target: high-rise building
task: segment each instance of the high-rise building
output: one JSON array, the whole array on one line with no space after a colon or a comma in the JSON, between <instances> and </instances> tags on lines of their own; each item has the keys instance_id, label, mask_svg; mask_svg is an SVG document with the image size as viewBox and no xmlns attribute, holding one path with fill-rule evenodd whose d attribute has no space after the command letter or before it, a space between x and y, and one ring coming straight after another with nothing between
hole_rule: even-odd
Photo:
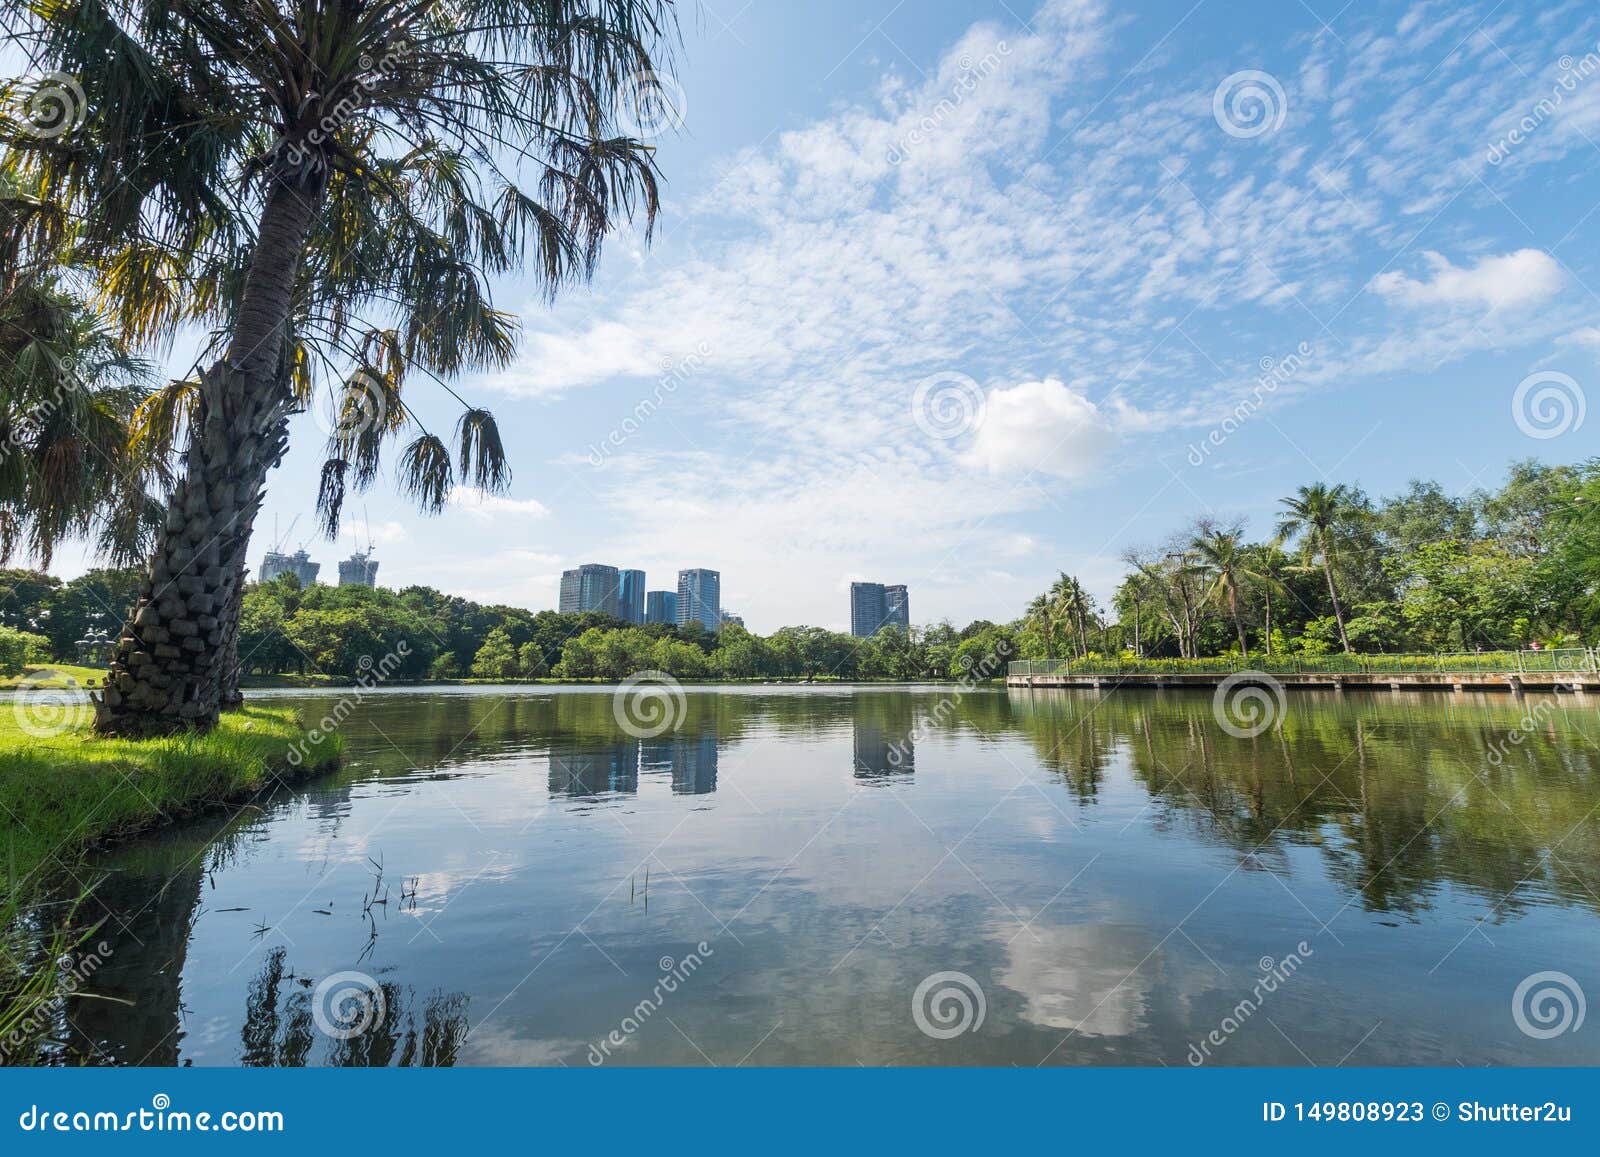
<instances>
[{"instance_id":1,"label":"high-rise building","mask_svg":"<svg viewBox=\"0 0 1600 1157\"><path fill-rule=\"evenodd\" d=\"M646 575L644 571L636 569L625 569L620 571L619 590L620 617L629 623L641 625L645 622Z\"/></svg>"},{"instance_id":2,"label":"high-rise building","mask_svg":"<svg viewBox=\"0 0 1600 1157\"><path fill-rule=\"evenodd\" d=\"M696 568L679 571L677 605L677 622L680 628L698 621L708 631L715 633L720 626L720 571Z\"/></svg>"},{"instance_id":3,"label":"high-rise building","mask_svg":"<svg viewBox=\"0 0 1600 1157\"><path fill-rule=\"evenodd\" d=\"M743 628L746 626L742 616L723 610L720 616L720 626L737 626Z\"/></svg>"},{"instance_id":4,"label":"high-rise building","mask_svg":"<svg viewBox=\"0 0 1600 1157\"><path fill-rule=\"evenodd\" d=\"M260 571L260 581L268 582L286 573L295 575L302 589L306 588L315 583L320 569L320 563L311 561L306 551L302 549L291 555L275 551L268 551L264 556Z\"/></svg>"},{"instance_id":5,"label":"high-rise building","mask_svg":"<svg viewBox=\"0 0 1600 1157\"><path fill-rule=\"evenodd\" d=\"M616 567L602 564L583 564L578 568L564 571L561 578L559 610L563 613L597 611L622 618L619 594L620 576Z\"/></svg>"},{"instance_id":6,"label":"high-rise building","mask_svg":"<svg viewBox=\"0 0 1600 1157\"><path fill-rule=\"evenodd\" d=\"M902 584L884 586L885 613L884 625L897 627L908 633L910 629L909 602L907 587Z\"/></svg>"},{"instance_id":7,"label":"high-rise building","mask_svg":"<svg viewBox=\"0 0 1600 1157\"><path fill-rule=\"evenodd\" d=\"M371 588L376 587L376 575L379 563L371 557L371 553L358 551L349 558L338 563L339 586L352 585L359 585Z\"/></svg>"},{"instance_id":8,"label":"high-rise building","mask_svg":"<svg viewBox=\"0 0 1600 1157\"><path fill-rule=\"evenodd\" d=\"M851 633L857 637L871 637L888 625L908 631L910 626L908 593L905 585L889 585L867 582L852 582L850 591Z\"/></svg>"},{"instance_id":9,"label":"high-rise building","mask_svg":"<svg viewBox=\"0 0 1600 1157\"><path fill-rule=\"evenodd\" d=\"M677 614L678 598L675 591L651 591L647 593L645 621L650 624L661 623L677 624Z\"/></svg>"}]
</instances>

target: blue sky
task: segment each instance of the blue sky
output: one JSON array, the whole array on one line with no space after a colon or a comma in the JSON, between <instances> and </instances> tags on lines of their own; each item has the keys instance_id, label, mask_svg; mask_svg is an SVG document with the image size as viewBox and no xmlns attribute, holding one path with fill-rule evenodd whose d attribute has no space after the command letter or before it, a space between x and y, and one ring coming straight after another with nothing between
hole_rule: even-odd
<instances>
[{"instance_id":1,"label":"blue sky","mask_svg":"<svg viewBox=\"0 0 1600 1157\"><path fill-rule=\"evenodd\" d=\"M1600 17L1591 4L1090 3L751 2L704 0L687 18L673 125L658 140L669 189L655 242L617 235L593 284L547 307L516 282L501 286L502 304L524 315L524 353L515 368L459 385L498 413L517 471L509 496L420 517L382 480L364 500L387 586L421 582L486 600L552 608L561 569L589 560L645 568L651 589L672 586L680 566L721 570L724 603L762 632L798 622L845 628L851 579L908 583L914 622L1011 618L1061 568L1108 596L1122 569L1117 556L1199 514L1243 517L1266 533L1279 495L1322 477L1388 493L1421 476L1458 490L1496 483L1514 458L1573 461L1595 454L1598 417L1578 423L1584 388L1599 379ZM311 513L321 437L307 417L273 482L254 556L278 528L332 567L352 544L315 541ZM449 407L418 399L423 416L447 425ZM360 499L346 521L364 536Z\"/></svg>"}]
</instances>

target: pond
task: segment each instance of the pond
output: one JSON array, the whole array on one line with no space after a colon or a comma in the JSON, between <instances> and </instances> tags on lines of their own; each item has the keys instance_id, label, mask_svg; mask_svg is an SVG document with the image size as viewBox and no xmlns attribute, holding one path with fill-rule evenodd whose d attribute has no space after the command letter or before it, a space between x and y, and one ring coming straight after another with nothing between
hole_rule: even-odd
<instances>
[{"instance_id":1,"label":"pond","mask_svg":"<svg viewBox=\"0 0 1600 1157\"><path fill-rule=\"evenodd\" d=\"M76 998L67 1008L72 1062L231 1065L1143 1065L1600 1064L1600 1031L1579 1029L1583 992L1600 993L1600 719L1584 698L1401 692L1291 695L1277 726L1251 738L1222 728L1207 692L768 686L697 688L619 714L612 688L536 686L368 692L343 725L347 763L339 773L277 794L235 818L201 817L103 855L106 955L86 987L128 1003ZM339 692L269 696L316 719L335 710Z\"/></svg>"}]
</instances>

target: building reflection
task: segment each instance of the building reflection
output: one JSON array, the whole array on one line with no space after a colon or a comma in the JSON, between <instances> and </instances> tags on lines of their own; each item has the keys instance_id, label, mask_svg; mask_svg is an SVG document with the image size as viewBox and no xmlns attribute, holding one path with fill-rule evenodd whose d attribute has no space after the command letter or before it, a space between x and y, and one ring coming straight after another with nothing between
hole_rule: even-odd
<instances>
[{"instance_id":1,"label":"building reflection","mask_svg":"<svg viewBox=\"0 0 1600 1157\"><path fill-rule=\"evenodd\" d=\"M857 714L853 720L853 774L855 779L869 783L891 783L903 781L913 775L915 770L914 718L908 702L891 702L882 705L876 710Z\"/></svg>"},{"instance_id":2,"label":"building reflection","mask_svg":"<svg viewBox=\"0 0 1600 1157\"><path fill-rule=\"evenodd\" d=\"M551 796L590 797L613 793L632 794L637 793L639 765L637 740L580 751L560 753L552 751L549 757L549 791Z\"/></svg>"},{"instance_id":3,"label":"building reflection","mask_svg":"<svg viewBox=\"0 0 1600 1157\"><path fill-rule=\"evenodd\" d=\"M649 740L630 739L624 742L593 746L578 751L550 752L548 768L548 789L552 797L590 798L613 794L637 794L641 775L668 778L673 795L701 795L714 793L717 787L719 747L715 732L708 731L695 737L676 733Z\"/></svg>"},{"instance_id":4,"label":"building reflection","mask_svg":"<svg viewBox=\"0 0 1600 1157\"><path fill-rule=\"evenodd\" d=\"M709 731L697 737L688 737L676 734L641 743L641 769L645 774L669 775L673 794L700 795L713 793L716 789L718 769L718 743L714 733Z\"/></svg>"}]
</instances>

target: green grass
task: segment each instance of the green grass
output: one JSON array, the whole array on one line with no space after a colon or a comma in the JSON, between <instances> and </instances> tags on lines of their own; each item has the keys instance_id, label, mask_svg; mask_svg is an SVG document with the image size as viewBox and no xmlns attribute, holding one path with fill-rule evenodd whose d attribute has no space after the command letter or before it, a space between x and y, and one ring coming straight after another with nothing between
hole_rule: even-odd
<instances>
[{"instance_id":1,"label":"green grass","mask_svg":"<svg viewBox=\"0 0 1600 1157\"><path fill-rule=\"evenodd\" d=\"M20 675L0 676L0 688L15 688L21 686L54 689L97 686L105 674L104 668L82 666L60 663L28 665Z\"/></svg>"},{"instance_id":2,"label":"green grass","mask_svg":"<svg viewBox=\"0 0 1600 1157\"><path fill-rule=\"evenodd\" d=\"M32 889L61 866L73 864L88 848L213 807L247 798L279 778L296 778L337 765L342 745L337 735L324 736L313 745L294 711L253 707L225 714L213 732L144 740L102 738L92 734L90 705L61 697L0 697L0 854L11 894Z\"/></svg>"}]
</instances>

